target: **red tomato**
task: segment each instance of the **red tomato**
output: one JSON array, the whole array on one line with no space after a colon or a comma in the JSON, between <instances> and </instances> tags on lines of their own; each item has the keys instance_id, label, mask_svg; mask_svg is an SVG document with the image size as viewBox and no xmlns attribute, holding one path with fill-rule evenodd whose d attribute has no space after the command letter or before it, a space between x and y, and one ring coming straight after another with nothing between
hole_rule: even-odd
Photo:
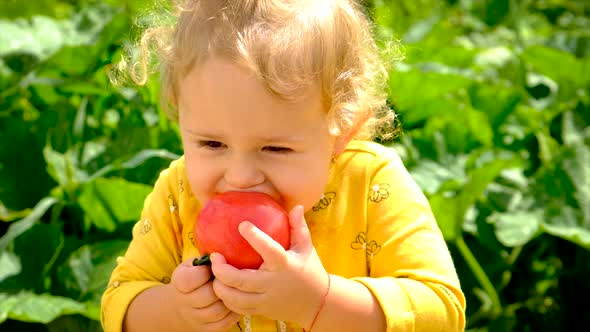
<instances>
[{"instance_id":1,"label":"red tomato","mask_svg":"<svg viewBox=\"0 0 590 332\"><path fill-rule=\"evenodd\" d=\"M244 221L249 221L271 237L287 250L290 244L290 228L287 213L278 203L269 196L263 193L253 192L227 192L214 197L205 204L198 216L194 230L195 243L203 255L215 252L223 254L228 263L239 269L258 269L263 261L261 257L248 243L241 235L238 230L238 225Z\"/></svg>"}]
</instances>

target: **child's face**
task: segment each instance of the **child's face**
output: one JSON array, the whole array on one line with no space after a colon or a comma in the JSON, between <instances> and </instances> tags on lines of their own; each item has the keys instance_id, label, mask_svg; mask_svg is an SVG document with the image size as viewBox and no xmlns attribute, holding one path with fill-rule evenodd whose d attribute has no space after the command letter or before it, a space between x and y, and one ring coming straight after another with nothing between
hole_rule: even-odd
<instances>
[{"instance_id":1,"label":"child's face","mask_svg":"<svg viewBox=\"0 0 590 332\"><path fill-rule=\"evenodd\" d=\"M322 197L327 180L330 162L337 141L328 131L326 115L322 107L319 89L312 89L305 100L294 103L285 101L271 95L260 82L243 69L224 60L213 58L191 71L179 84L179 120L185 155L188 179L193 192L200 202L204 203L215 194L228 191L254 191L266 193L277 199L287 210L301 203L307 211Z\"/></svg>"}]
</instances>

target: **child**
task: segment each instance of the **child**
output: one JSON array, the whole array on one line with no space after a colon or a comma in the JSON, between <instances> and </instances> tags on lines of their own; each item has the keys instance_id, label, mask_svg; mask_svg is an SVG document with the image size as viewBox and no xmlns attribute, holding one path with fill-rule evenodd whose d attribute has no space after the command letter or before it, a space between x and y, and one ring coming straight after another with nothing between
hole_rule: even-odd
<instances>
[{"instance_id":1,"label":"child","mask_svg":"<svg viewBox=\"0 0 590 332\"><path fill-rule=\"evenodd\" d=\"M160 174L152 193L147 197L140 221L133 228L133 239L124 257L119 258L102 301L102 323L105 331L413 331L463 331L465 322L465 301L451 257L423 193L409 175L395 151L371 142L376 137L391 138L393 115L386 106L384 89L386 72L380 62L367 17L353 0L215 0L188 0L180 7L175 30L148 29L142 42L144 56L139 68L146 65L148 45L156 45L162 58L163 89L171 116L178 120L185 155ZM201 207L213 195L228 191L252 191L268 193L290 212L291 244L287 251L247 222L240 224L240 232L265 260L259 270L237 270L218 253L211 254L212 267L190 264L200 254L193 241L194 222Z\"/></svg>"}]
</instances>

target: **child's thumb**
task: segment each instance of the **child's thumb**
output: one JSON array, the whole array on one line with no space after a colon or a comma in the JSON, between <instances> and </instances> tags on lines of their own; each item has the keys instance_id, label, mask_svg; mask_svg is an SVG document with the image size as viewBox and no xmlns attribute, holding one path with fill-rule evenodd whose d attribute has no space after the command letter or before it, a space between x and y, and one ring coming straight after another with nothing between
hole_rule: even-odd
<instances>
[{"instance_id":1,"label":"child's thumb","mask_svg":"<svg viewBox=\"0 0 590 332\"><path fill-rule=\"evenodd\" d=\"M171 283L180 293L190 293L208 282L211 277L210 267L206 266L193 266L192 263L193 259L184 262L177 266L172 275L171 279Z\"/></svg>"}]
</instances>

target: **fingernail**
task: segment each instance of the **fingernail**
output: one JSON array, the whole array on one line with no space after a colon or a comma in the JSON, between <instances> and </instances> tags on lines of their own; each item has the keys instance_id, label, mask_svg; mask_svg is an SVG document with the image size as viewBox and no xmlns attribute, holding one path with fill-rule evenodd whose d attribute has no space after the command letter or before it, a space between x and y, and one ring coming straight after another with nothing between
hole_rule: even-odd
<instances>
[{"instance_id":1,"label":"fingernail","mask_svg":"<svg viewBox=\"0 0 590 332\"><path fill-rule=\"evenodd\" d=\"M250 221L242 221L238 226L240 233L246 232L252 229L253 225Z\"/></svg>"},{"instance_id":2,"label":"fingernail","mask_svg":"<svg viewBox=\"0 0 590 332\"><path fill-rule=\"evenodd\" d=\"M297 210L302 216L304 213L304 209L303 205L298 205L295 207L299 210Z\"/></svg>"},{"instance_id":3,"label":"fingernail","mask_svg":"<svg viewBox=\"0 0 590 332\"><path fill-rule=\"evenodd\" d=\"M291 217L295 217L302 216L303 214L303 206L301 205L296 205L291 211Z\"/></svg>"}]
</instances>

